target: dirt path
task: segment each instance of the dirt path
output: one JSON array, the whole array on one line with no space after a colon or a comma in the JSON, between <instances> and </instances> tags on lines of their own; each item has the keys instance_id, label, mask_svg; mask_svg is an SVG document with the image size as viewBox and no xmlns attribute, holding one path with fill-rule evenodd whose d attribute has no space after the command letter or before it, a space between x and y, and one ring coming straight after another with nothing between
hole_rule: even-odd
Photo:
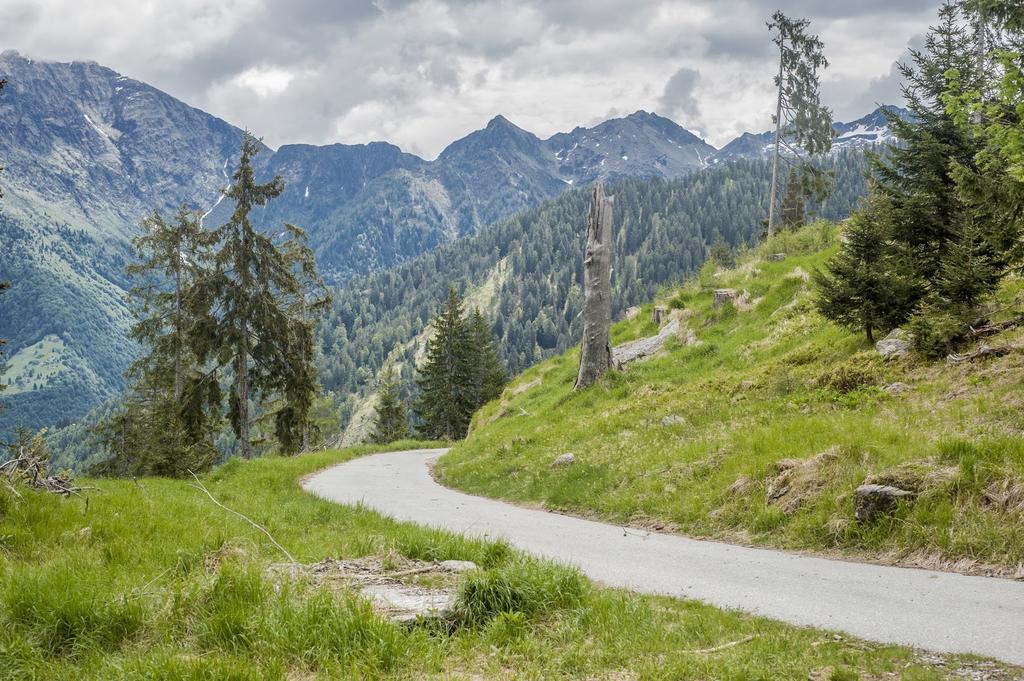
<instances>
[{"instance_id":1,"label":"dirt path","mask_svg":"<svg viewBox=\"0 0 1024 681\"><path fill-rule=\"evenodd\" d=\"M843 631L868 640L913 646L938 652L973 653L1024 666L1024 582L838 561L661 534L649 534L602 523L515 506L450 490L433 481L427 465L446 450L420 450L372 455L335 466L305 480L303 488L323 498L345 504L359 503L395 518L473 535L504 539L525 551L576 566L591 578L606 585L638 591L700 600L724 608L737 609L796 624Z\"/></svg>"}]
</instances>

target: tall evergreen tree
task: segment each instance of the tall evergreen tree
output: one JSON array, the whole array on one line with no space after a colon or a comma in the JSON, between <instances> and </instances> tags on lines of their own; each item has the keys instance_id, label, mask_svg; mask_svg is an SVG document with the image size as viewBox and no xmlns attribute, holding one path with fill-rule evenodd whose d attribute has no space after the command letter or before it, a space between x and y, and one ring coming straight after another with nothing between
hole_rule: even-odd
<instances>
[{"instance_id":1,"label":"tall evergreen tree","mask_svg":"<svg viewBox=\"0 0 1024 681\"><path fill-rule=\"evenodd\" d=\"M286 223L286 231L292 237L282 245L281 250L296 280L297 287L283 298L293 319L293 342L298 359L290 367L295 376L285 384L283 407L275 412L275 435L283 452L309 451L314 427L310 415L316 393L320 391L316 367L315 334L316 322L332 302L326 286L316 268L315 259L304 230Z\"/></svg>"},{"instance_id":2,"label":"tall evergreen tree","mask_svg":"<svg viewBox=\"0 0 1024 681\"><path fill-rule=\"evenodd\" d=\"M953 172L959 198L967 207L976 226L984 225L984 237L991 248L1003 255L1008 264L1024 271L1024 160L1024 8L1020 4L998 0L965 0L964 6L985 33L979 41L990 47L987 57L984 83L972 87L955 68L948 73L951 87L945 98L947 113L980 144L972 165L954 163Z\"/></svg>"},{"instance_id":3,"label":"tall evergreen tree","mask_svg":"<svg viewBox=\"0 0 1024 681\"><path fill-rule=\"evenodd\" d=\"M803 154L814 156L827 152L831 148L833 133L831 111L820 103L819 72L829 66L823 52L824 46L820 38L807 32L810 22L806 19L792 19L780 12L775 12L766 26L774 32L773 41L779 50L779 70L775 80L777 91L776 113L774 117L775 129L767 234L769 238L773 235L777 217L777 198L780 160L795 164L801 174L813 175L820 171ZM783 147L792 158L785 157Z\"/></svg>"},{"instance_id":4,"label":"tall evergreen tree","mask_svg":"<svg viewBox=\"0 0 1024 681\"><path fill-rule=\"evenodd\" d=\"M490 326L477 307L469 319L468 326L473 374L472 384L477 390L473 411L499 397L508 380L507 373L501 362L496 342Z\"/></svg>"},{"instance_id":5,"label":"tall evergreen tree","mask_svg":"<svg viewBox=\"0 0 1024 681\"><path fill-rule=\"evenodd\" d=\"M380 444L386 444L407 438L409 434L408 422L404 403L401 400L398 383L393 373L389 370L382 379L378 393L379 398L374 426L374 432L371 438L373 442Z\"/></svg>"},{"instance_id":6,"label":"tall evergreen tree","mask_svg":"<svg viewBox=\"0 0 1024 681\"><path fill-rule=\"evenodd\" d=\"M779 207L781 228L788 230L796 230L804 225L805 217L805 204L801 186L800 178L795 168L790 168L789 174L786 185L786 190Z\"/></svg>"},{"instance_id":7,"label":"tall evergreen tree","mask_svg":"<svg viewBox=\"0 0 1024 681\"><path fill-rule=\"evenodd\" d=\"M827 263L826 272L815 271L814 279L819 293L815 304L824 317L853 330L863 331L869 343L874 343L876 330L887 331L902 322L910 313L915 303L911 282L904 277L894 260L896 256L889 246L891 223L888 219L885 196L875 195L866 210L856 213L846 224L843 242L839 252Z\"/></svg>"},{"instance_id":8,"label":"tall evergreen tree","mask_svg":"<svg viewBox=\"0 0 1024 681\"><path fill-rule=\"evenodd\" d=\"M283 182L279 176L264 184L256 183L252 159L261 150L257 140L247 132L243 141L239 165L225 194L236 205L230 219L214 231L216 275L211 278L208 295L214 315L198 347L202 358L215 357L222 364L231 364L234 384L230 398L229 417L243 457L252 457L250 404L278 396L283 401L275 416L275 432L283 451L295 451L299 447L317 385L313 359L310 323L295 314L295 302L305 296L308 280L296 272L297 252L311 263L313 258L305 246L295 243L302 238L301 231L286 224L282 244L255 230L249 217L252 210L279 196L283 190Z\"/></svg>"},{"instance_id":9,"label":"tall evergreen tree","mask_svg":"<svg viewBox=\"0 0 1024 681\"><path fill-rule=\"evenodd\" d=\"M0 339L0 378L1 380L6 368L3 359L3 346L8 342L4 339ZM10 284L7 282L0 282L0 295L9 288ZM7 387L0 379L0 393ZM3 405L0 402L0 413L3 409Z\"/></svg>"},{"instance_id":10,"label":"tall evergreen tree","mask_svg":"<svg viewBox=\"0 0 1024 681\"><path fill-rule=\"evenodd\" d=\"M415 405L415 410L422 422L422 432L429 437L446 440L460 439L465 436L477 397L477 390L473 383L474 372L470 333L463 315L463 302L456 288L450 285L446 305L433 321L434 334L427 344L427 356L417 381L421 393Z\"/></svg>"},{"instance_id":11,"label":"tall evergreen tree","mask_svg":"<svg viewBox=\"0 0 1024 681\"><path fill-rule=\"evenodd\" d=\"M123 406L95 427L94 435L109 456L96 472L121 475L181 475L208 467L214 459L213 431L220 418L220 394L216 371L204 371L191 348L196 336L196 329L210 314L198 290L210 275L212 236L201 228L199 214L182 205L171 224L157 211L143 221L141 235L132 240L138 260L125 270L137 283L129 290L135 320L130 333L144 350L128 371L129 393Z\"/></svg>"},{"instance_id":12,"label":"tall evergreen tree","mask_svg":"<svg viewBox=\"0 0 1024 681\"><path fill-rule=\"evenodd\" d=\"M962 74L964 86L977 82L971 36L963 24L962 12L955 4L947 3L940 8L938 24L927 33L924 51L912 51L911 63L899 66L904 82L902 88L911 116L904 118L891 111L885 113L899 142L885 154L873 156L872 168L877 190L887 197L893 223L891 236L894 247L899 249L909 272L920 284L918 298L927 294L927 283L933 280L949 247L955 240L965 214L964 205L958 197L953 176L953 164L970 167L978 150L977 143L947 111L944 102L949 90L946 74L952 71Z\"/></svg>"}]
</instances>

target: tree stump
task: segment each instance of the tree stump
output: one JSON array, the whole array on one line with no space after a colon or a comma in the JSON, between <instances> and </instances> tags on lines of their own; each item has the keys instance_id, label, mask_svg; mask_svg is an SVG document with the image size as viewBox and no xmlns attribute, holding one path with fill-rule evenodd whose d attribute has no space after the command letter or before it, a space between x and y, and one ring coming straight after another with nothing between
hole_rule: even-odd
<instances>
[{"instance_id":1,"label":"tree stump","mask_svg":"<svg viewBox=\"0 0 1024 681\"><path fill-rule=\"evenodd\" d=\"M605 196L602 183L598 183L594 187L590 209L587 220L587 238L584 259L584 280L583 335L579 372L575 390L583 389L592 384L612 367L612 357L610 341L611 309L611 275L613 198Z\"/></svg>"},{"instance_id":2,"label":"tree stump","mask_svg":"<svg viewBox=\"0 0 1024 681\"><path fill-rule=\"evenodd\" d=\"M655 306L653 310L653 320L654 324L660 326L666 318L668 313L668 308L663 306Z\"/></svg>"},{"instance_id":3,"label":"tree stump","mask_svg":"<svg viewBox=\"0 0 1024 681\"><path fill-rule=\"evenodd\" d=\"M737 294L734 289L715 289L713 295L713 308L719 308L726 304L734 304Z\"/></svg>"}]
</instances>

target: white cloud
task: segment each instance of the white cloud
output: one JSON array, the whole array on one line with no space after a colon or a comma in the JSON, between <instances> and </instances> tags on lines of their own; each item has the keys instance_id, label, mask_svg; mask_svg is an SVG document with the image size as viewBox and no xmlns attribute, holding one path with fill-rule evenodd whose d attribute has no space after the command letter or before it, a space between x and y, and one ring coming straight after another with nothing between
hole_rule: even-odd
<instances>
[{"instance_id":1,"label":"white cloud","mask_svg":"<svg viewBox=\"0 0 1024 681\"><path fill-rule=\"evenodd\" d=\"M766 0L633 0L627 4L617 0L127 0L82 3L77 0L6 0L0 43L41 59L92 59L161 88L191 104L265 136L267 143L358 143L381 138L431 158L449 142L477 128L498 113L542 136L641 109L655 110L705 134L717 146L743 131L768 129L771 115L773 62L765 18L776 8ZM792 12L807 15L825 42L832 65L823 80L825 100L844 118L868 112L860 109L872 96L892 94L890 68L912 36L922 33L936 12L931 1L835 3L830 0L796 0Z\"/></svg>"},{"instance_id":2,"label":"white cloud","mask_svg":"<svg viewBox=\"0 0 1024 681\"><path fill-rule=\"evenodd\" d=\"M237 87L249 89L257 95L264 98L275 95L279 95L284 92L295 77L295 73L286 69L273 67L251 67L231 79L230 84Z\"/></svg>"}]
</instances>

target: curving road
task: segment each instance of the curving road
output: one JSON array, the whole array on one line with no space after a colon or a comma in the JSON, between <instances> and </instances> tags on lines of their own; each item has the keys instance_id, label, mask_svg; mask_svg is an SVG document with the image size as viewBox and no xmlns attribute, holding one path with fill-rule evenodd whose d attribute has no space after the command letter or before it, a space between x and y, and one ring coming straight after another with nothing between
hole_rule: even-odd
<instances>
[{"instance_id":1,"label":"curving road","mask_svg":"<svg viewBox=\"0 0 1024 681\"><path fill-rule=\"evenodd\" d=\"M668 535L625 531L621 527L521 507L450 490L433 481L427 466L447 450L419 450L374 455L356 459L320 472L303 483L305 489L325 499L344 504L360 503L391 517L471 535L503 539L528 552L573 565L598 582L635 591L700 600L724 608L737 609L796 624L838 630L866 639L952 653L974 653L1024 665L1024 582L831 560Z\"/></svg>"}]
</instances>

